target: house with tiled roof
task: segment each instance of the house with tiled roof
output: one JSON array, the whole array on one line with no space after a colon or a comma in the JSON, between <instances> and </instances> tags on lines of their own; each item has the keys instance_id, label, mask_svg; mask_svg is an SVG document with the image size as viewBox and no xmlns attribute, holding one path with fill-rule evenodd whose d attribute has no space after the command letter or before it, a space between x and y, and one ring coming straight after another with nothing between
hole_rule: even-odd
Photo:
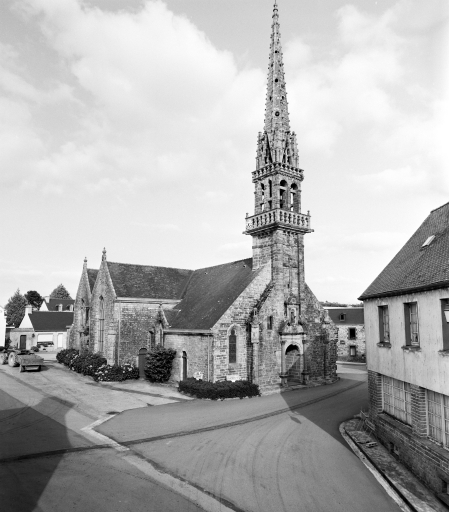
<instances>
[{"instance_id":1,"label":"house with tiled roof","mask_svg":"<svg viewBox=\"0 0 449 512\"><path fill-rule=\"evenodd\" d=\"M370 415L378 437L403 462L411 469L449 505L449 203L432 211L404 246L360 297L364 301L367 360L369 379Z\"/></svg>"},{"instance_id":2,"label":"house with tiled roof","mask_svg":"<svg viewBox=\"0 0 449 512\"><path fill-rule=\"evenodd\" d=\"M11 341L11 345L20 348L29 349L34 346L41 348L49 346L59 350L67 348L68 332L73 323L74 314L73 311L33 311L32 305L28 305L21 323L18 328L12 329L9 334Z\"/></svg>"},{"instance_id":3,"label":"house with tiled roof","mask_svg":"<svg viewBox=\"0 0 449 512\"><path fill-rule=\"evenodd\" d=\"M330 318L335 325L338 331L337 338L337 355L340 360L355 360L359 356L364 356L366 351L365 338L364 315L364 311L363 307L355 307L351 306L343 307L333 307L325 306L324 308L327 312Z\"/></svg>"},{"instance_id":4,"label":"house with tiled roof","mask_svg":"<svg viewBox=\"0 0 449 512\"><path fill-rule=\"evenodd\" d=\"M200 373L206 381L245 379L258 383L262 389L312 379L336 379L336 329L306 283L304 276L304 236L312 232L310 215L301 212L301 185L305 173L300 167L296 135L290 126L280 33L278 7L274 4L264 127L257 137L256 167L251 176L255 191L254 214L245 218L245 234L253 238L253 254L250 258L196 270L109 262L105 250L95 280L91 279L85 262L75 303L75 318L71 336L71 346L104 354L109 363L142 362L145 354L155 343L176 349L177 353L171 378L178 380Z\"/></svg>"}]
</instances>

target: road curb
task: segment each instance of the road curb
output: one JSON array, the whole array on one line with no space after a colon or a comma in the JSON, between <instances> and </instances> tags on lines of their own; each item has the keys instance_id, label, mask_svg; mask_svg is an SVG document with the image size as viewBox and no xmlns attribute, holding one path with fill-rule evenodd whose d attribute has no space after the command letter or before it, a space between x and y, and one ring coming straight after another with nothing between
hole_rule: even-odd
<instances>
[{"instance_id":1,"label":"road curb","mask_svg":"<svg viewBox=\"0 0 449 512\"><path fill-rule=\"evenodd\" d=\"M382 473L378 469L371 459L359 449L357 445L347 433L344 426L346 422L340 424L339 430L342 436L353 451L373 475L389 496L393 499L403 512L418 512L402 494L398 488Z\"/></svg>"}]
</instances>

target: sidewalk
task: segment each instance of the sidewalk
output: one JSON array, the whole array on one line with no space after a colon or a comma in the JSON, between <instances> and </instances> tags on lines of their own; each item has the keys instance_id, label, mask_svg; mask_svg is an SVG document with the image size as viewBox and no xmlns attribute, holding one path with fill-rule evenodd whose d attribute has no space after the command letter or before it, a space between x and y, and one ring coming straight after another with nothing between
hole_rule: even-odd
<instances>
[{"instance_id":1,"label":"sidewalk","mask_svg":"<svg viewBox=\"0 0 449 512\"><path fill-rule=\"evenodd\" d=\"M405 511L430 512L447 512L447 508L435 497L433 493L422 484L414 475L395 459L393 455L369 433L363 427L362 420L356 418L342 423L340 430L345 439L356 454L374 474L390 495L401 507ZM369 443L376 443L370 447Z\"/></svg>"}]
</instances>

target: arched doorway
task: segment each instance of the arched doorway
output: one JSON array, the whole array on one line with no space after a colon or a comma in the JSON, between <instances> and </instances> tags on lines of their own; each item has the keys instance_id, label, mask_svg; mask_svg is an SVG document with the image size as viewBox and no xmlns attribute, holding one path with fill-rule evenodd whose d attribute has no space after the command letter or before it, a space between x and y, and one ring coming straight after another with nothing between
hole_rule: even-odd
<instances>
[{"instance_id":1,"label":"arched doorway","mask_svg":"<svg viewBox=\"0 0 449 512\"><path fill-rule=\"evenodd\" d=\"M187 378L187 353L184 351L183 350L182 357L182 380L188 379Z\"/></svg>"},{"instance_id":2,"label":"arched doorway","mask_svg":"<svg viewBox=\"0 0 449 512\"><path fill-rule=\"evenodd\" d=\"M139 377L139 378L144 379L145 377L145 371L146 356L148 352L146 348L141 348L139 351L138 357Z\"/></svg>"},{"instance_id":3,"label":"arched doorway","mask_svg":"<svg viewBox=\"0 0 449 512\"><path fill-rule=\"evenodd\" d=\"M285 355L285 369L289 380L300 381L302 368L301 367L301 356L299 348L295 345L289 345L286 350Z\"/></svg>"}]
</instances>

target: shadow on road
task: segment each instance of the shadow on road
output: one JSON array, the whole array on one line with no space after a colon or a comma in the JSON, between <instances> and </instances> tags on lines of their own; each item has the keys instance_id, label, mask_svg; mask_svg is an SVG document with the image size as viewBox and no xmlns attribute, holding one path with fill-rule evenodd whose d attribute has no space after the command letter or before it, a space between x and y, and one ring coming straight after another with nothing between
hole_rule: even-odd
<instances>
[{"instance_id":1,"label":"shadow on road","mask_svg":"<svg viewBox=\"0 0 449 512\"><path fill-rule=\"evenodd\" d=\"M49 454L50 452L67 450L72 447L67 435L66 427L36 410L54 410L60 406L50 399L46 398L31 407L0 390L0 511L29 512L41 509L38 505L39 499L56 470L64 453ZM64 409L71 406L66 404Z\"/></svg>"},{"instance_id":2,"label":"shadow on road","mask_svg":"<svg viewBox=\"0 0 449 512\"><path fill-rule=\"evenodd\" d=\"M336 384L327 385L320 389L325 390L328 397L324 395L317 400L308 405L298 407L297 395L302 391L293 391L280 394L291 411L289 414L291 421L301 425L304 420L308 420L327 433L344 446L349 449L348 445L343 439L339 430L339 425L344 421L359 413L361 409L367 410L368 404L367 374L340 374L340 381ZM338 393L342 388L347 390ZM359 384L361 384L355 387L350 387Z\"/></svg>"}]
</instances>

